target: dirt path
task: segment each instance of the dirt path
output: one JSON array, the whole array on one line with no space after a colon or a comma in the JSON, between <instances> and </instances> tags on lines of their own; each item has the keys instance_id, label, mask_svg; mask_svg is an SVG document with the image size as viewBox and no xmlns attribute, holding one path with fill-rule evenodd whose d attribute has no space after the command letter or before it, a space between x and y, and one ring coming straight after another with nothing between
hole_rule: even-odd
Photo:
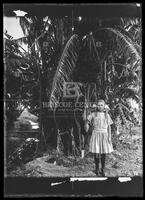
<instances>
[{"instance_id":1,"label":"dirt path","mask_svg":"<svg viewBox=\"0 0 145 200\"><path fill-rule=\"evenodd\" d=\"M29 176L46 177L52 177L79 176L83 177L84 176L91 176L91 177L95 176L94 171L93 173L94 167L94 163L92 155L88 154L84 159L78 158L77 160L72 157L65 158L61 158L58 162L50 163L47 162L51 156L49 155L44 156L36 159L24 165L24 167L18 168L17 169L17 170L11 172L11 176L26 176L31 177ZM142 176L142 135L140 131L139 130L134 130L133 135L125 138L122 137L120 144L115 151L111 154L107 156L106 161L106 167L105 171L106 176L110 177L123 176Z\"/></svg>"}]
</instances>

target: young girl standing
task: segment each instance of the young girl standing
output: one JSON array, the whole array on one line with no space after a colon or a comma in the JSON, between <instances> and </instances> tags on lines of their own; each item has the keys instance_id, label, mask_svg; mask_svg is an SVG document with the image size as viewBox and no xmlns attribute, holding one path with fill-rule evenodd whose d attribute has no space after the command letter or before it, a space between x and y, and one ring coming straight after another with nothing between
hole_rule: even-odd
<instances>
[{"instance_id":1,"label":"young girl standing","mask_svg":"<svg viewBox=\"0 0 145 200\"><path fill-rule=\"evenodd\" d=\"M97 108L99 108L94 112L93 112L87 117L87 121L86 126L87 124L87 129L90 127L88 126L92 124L93 127L92 132L92 134L90 140L90 142L89 151L93 153L94 154L95 168L95 172L97 176L102 175L100 176L105 176L104 170L105 166L105 160L106 154L111 153L113 150L113 148L111 140L111 129L110 125L114 123L113 122L110 117L110 116L107 111L105 113L104 111L105 107L105 103L104 100L99 100L97 104ZM101 171L99 171L99 160L100 162L99 156L101 159Z\"/></svg>"}]
</instances>

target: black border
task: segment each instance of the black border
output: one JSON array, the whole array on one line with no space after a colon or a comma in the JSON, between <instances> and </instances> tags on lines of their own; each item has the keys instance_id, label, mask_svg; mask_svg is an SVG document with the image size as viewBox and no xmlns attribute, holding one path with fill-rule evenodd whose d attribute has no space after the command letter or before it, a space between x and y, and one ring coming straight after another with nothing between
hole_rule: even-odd
<instances>
[{"instance_id":1,"label":"black border","mask_svg":"<svg viewBox=\"0 0 145 200\"><path fill-rule=\"evenodd\" d=\"M136 7L136 3L112 3L108 4L102 3L93 3L95 4L87 3L89 4L81 3L73 3L67 4L65 3L61 4L55 3L57 4L48 4L50 3L42 4L36 4L38 3L32 4L10 4L6 3L5 5L4 3L4 15L7 16L14 16L16 15L12 12L15 8L15 10L22 10L29 13L29 15L45 16L49 13L50 16L66 16L64 15L71 16L72 14L72 9L73 11L73 15L76 16L88 16L107 17L118 17L122 16L131 17L140 17L141 13L140 11L140 7Z\"/></svg>"},{"instance_id":2,"label":"black border","mask_svg":"<svg viewBox=\"0 0 145 200\"><path fill-rule=\"evenodd\" d=\"M53 197L57 196L62 197L108 197L143 197L143 177L132 177L132 180L127 182L122 183L118 181L118 178L109 178L105 181L80 181L70 182L70 178L63 178L57 177L49 178L35 178L13 177L4 177L4 196L7 197ZM37 4L27 4L29 3L21 4L15 4L7 3L3 4L3 15L6 16L16 16L12 11L13 9L18 10L22 10L27 12L31 15L37 15L44 16L49 10L49 14L58 16L71 15L73 9L74 16L84 16L82 15L89 16L93 16L104 17L118 17L122 16L131 17L141 17L140 8L136 8L134 1L131 6L129 3L124 3L124 5L120 5L112 3L111 5L93 4L93 5L82 3L84 4L68 4L64 3L63 5L58 4L52 5L48 3L43 5ZM52 187L51 183L56 183L62 182L63 183L53 186Z\"/></svg>"}]
</instances>

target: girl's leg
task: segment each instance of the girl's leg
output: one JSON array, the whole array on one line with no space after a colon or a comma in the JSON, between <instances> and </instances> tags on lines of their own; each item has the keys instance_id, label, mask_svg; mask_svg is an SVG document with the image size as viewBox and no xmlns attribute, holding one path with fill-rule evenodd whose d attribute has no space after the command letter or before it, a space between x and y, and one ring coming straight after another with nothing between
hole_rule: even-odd
<instances>
[{"instance_id":1,"label":"girl's leg","mask_svg":"<svg viewBox=\"0 0 145 200\"><path fill-rule=\"evenodd\" d=\"M104 170L105 166L105 162L106 154L101 154L101 175L104 176L105 176Z\"/></svg>"},{"instance_id":2,"label":"girl's leg","mask_svg":"<svg viewBox=\"0 0 145 200\"><path fill-rule=\"evenodd\" d=\"M96 175L99 175L99 154L94 153L94 157L95 165L95 171Z\"/></svg>"}]
</instances>

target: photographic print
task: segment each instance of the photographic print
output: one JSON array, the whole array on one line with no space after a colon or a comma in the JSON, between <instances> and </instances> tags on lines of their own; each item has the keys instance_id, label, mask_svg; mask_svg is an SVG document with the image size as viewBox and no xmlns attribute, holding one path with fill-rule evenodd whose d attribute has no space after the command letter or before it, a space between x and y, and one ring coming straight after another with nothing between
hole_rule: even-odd
<instances>
[{"instance_id":1,"label":"photographic print","mask_svg":"<svg viewBox=\"0 0 145 200\"><path fill-rule=\"evenodd\" d=\"M4 174L5 178L12 178L13 180L21 177L27 179L36 178L41 179L50 178L96 178L100 179L126 177L131 178L138 177L142 178L143 174L142 117L142 28L141 3L124 4L85 4L81 5L73 4L58 4L4 4L3 22L4 60L4 158Z\"/></svg>"}]
</instances>

